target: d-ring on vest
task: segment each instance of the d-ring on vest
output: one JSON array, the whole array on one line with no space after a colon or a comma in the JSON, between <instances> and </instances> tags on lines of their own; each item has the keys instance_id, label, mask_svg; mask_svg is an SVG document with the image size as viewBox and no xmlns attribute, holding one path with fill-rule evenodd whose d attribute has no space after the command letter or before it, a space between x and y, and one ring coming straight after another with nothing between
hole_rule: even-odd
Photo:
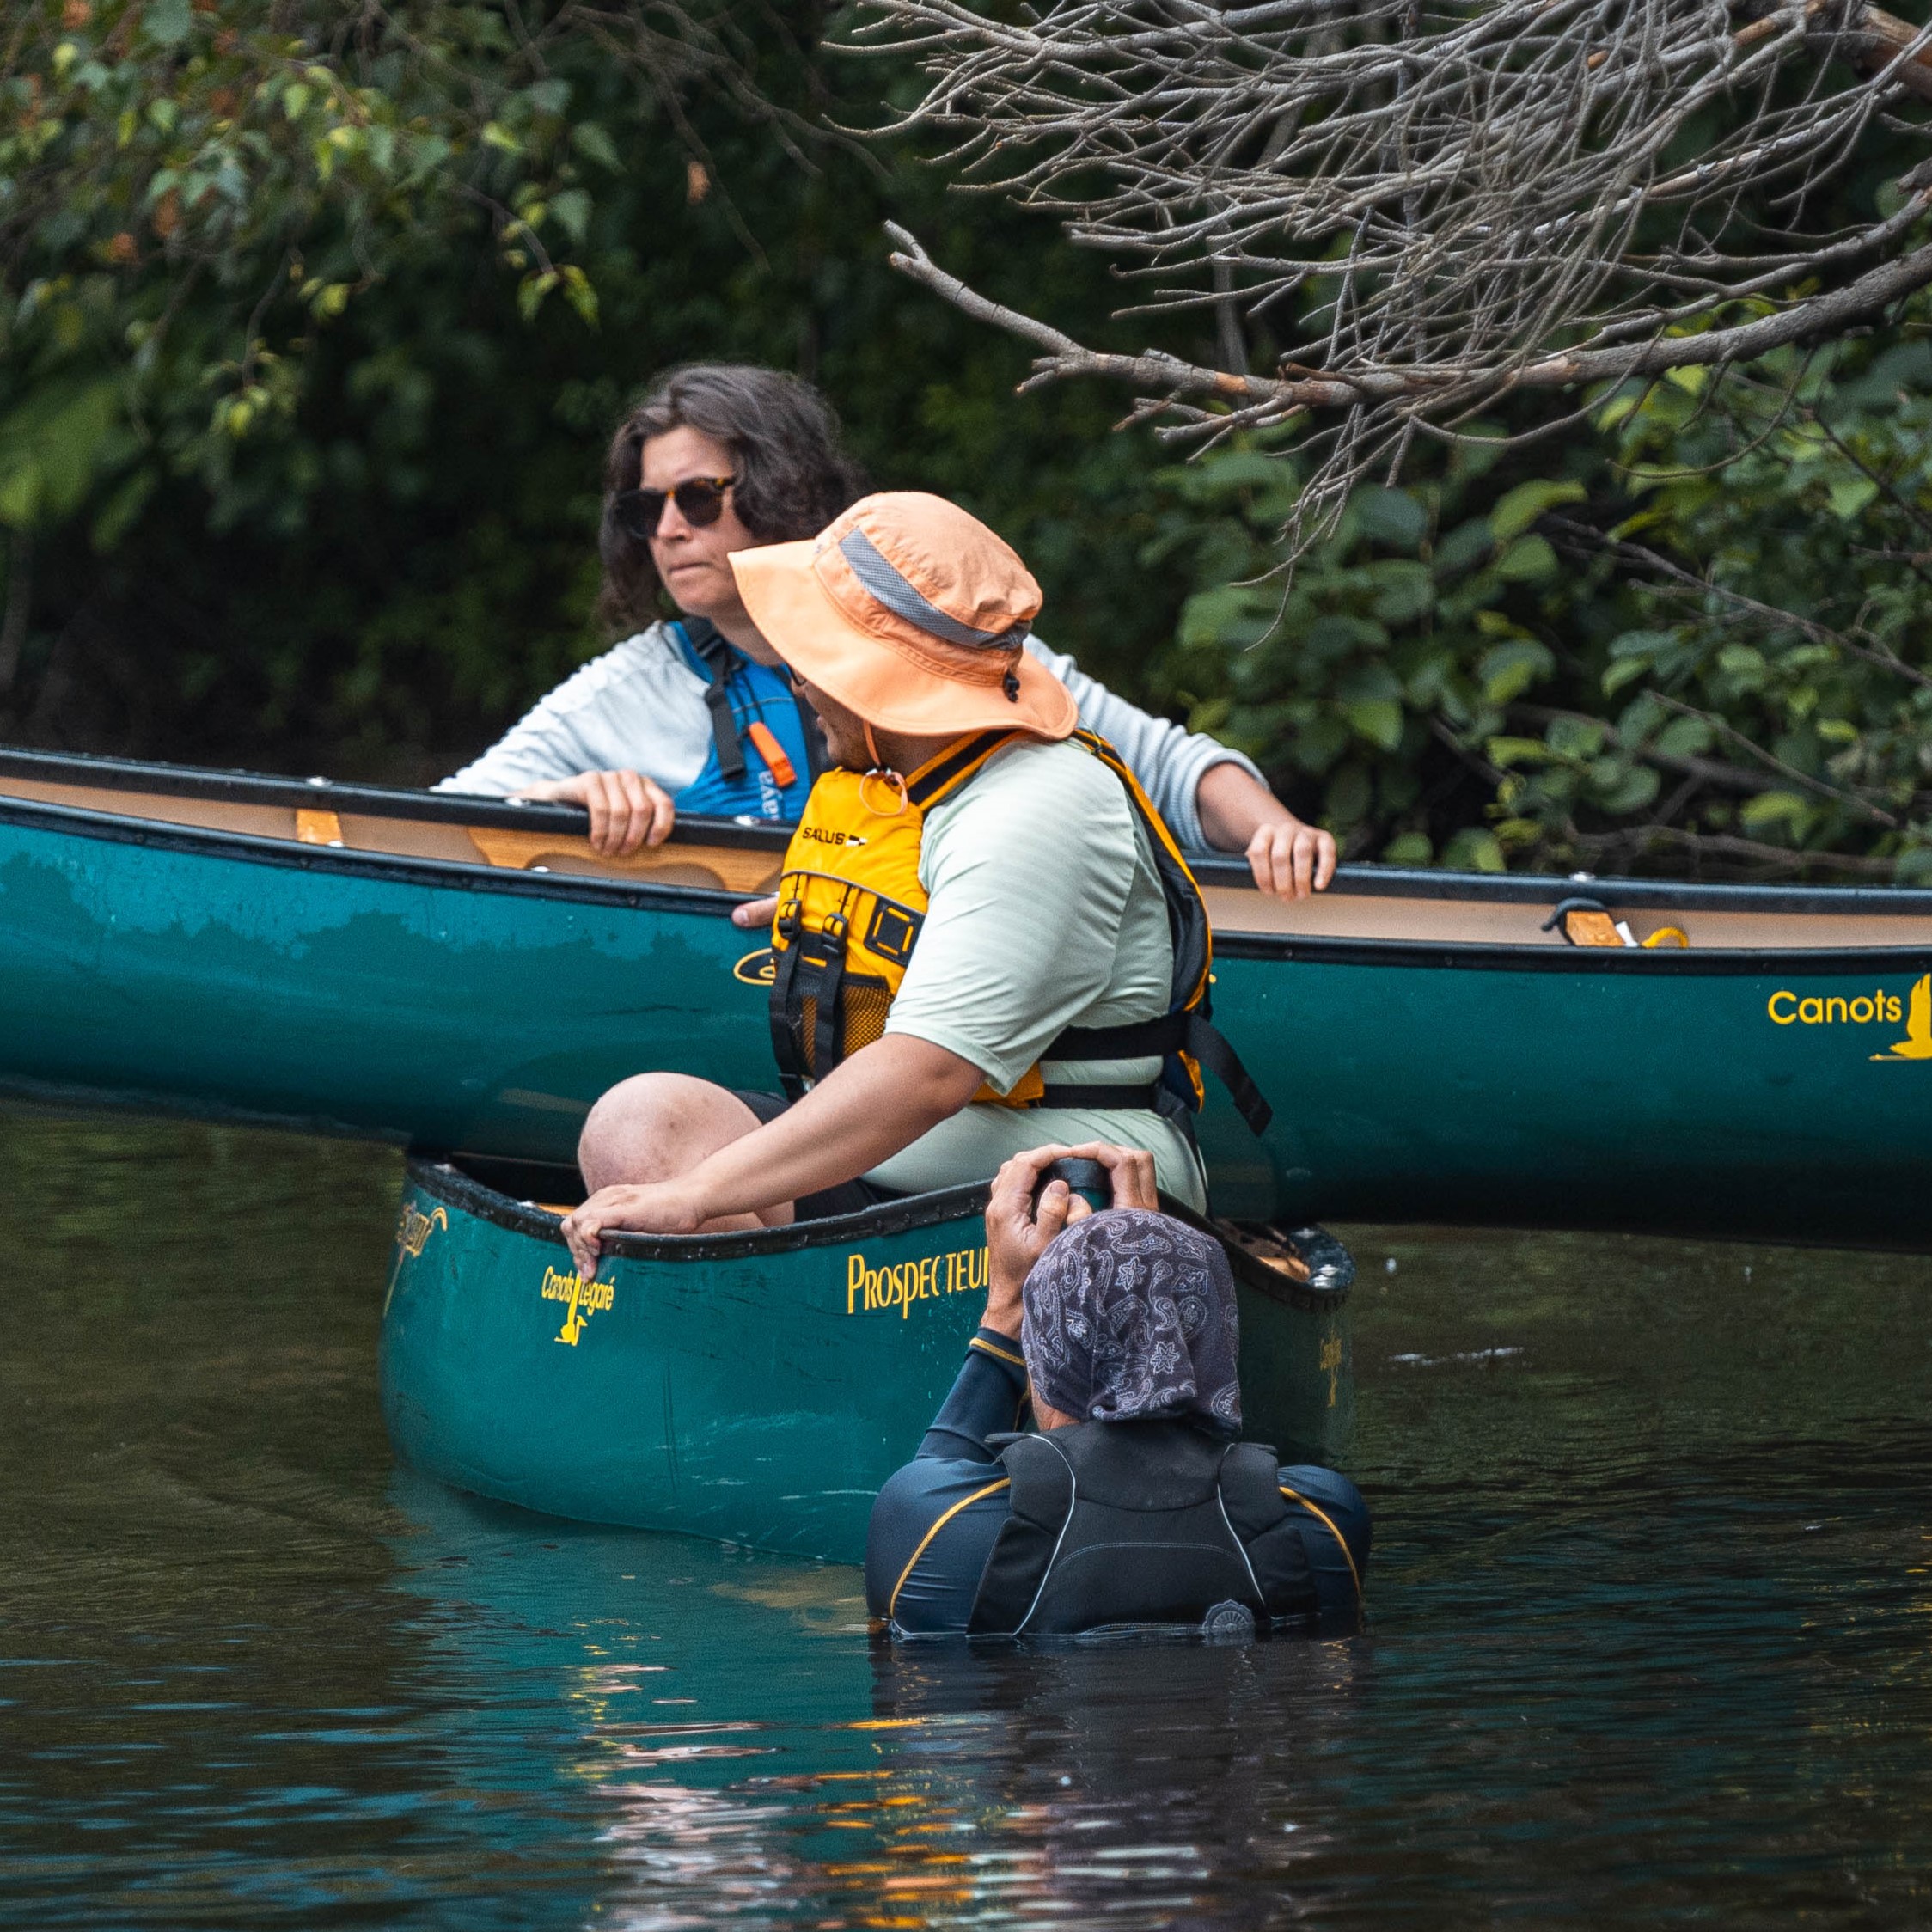
<instances>
[{"instance_id":1,"label":"d-ring on vest","mask_svg":"<svg viewBox=\"0 0 1932 1932\"><path fill-rule=\"evenodd\" d=\"M928 902L918 873L925 811L969 783L994 754L1020 734L989 731L952 745L903 782L841 769L826 772L816 783L786 856L773 932L774 969L769 1009L773 1049L786 1091L794 1098L851 1054L878 1039L916 944ZM1272 1110L1208 1016L1212 938L1201 895L1170 831L1116 753L1098 736L1081 730L1073 739L1117 776L1148 831L1167 912L1174 960L1168 1012L1153 1019L1108 1028L1066 1028L1042 1053L1042 1060L1128 1061L1161 1057L1162 1076L1155 1084L1046 1084L1036 1064L1005 1097L983 1085L974 1099L1015 1107L1146 1108L1173 1116L1197 1111L1203 1101L1202 1065L1219 1075L1252 1132L1264 1132Z\"/></svg>"}]
</instances>

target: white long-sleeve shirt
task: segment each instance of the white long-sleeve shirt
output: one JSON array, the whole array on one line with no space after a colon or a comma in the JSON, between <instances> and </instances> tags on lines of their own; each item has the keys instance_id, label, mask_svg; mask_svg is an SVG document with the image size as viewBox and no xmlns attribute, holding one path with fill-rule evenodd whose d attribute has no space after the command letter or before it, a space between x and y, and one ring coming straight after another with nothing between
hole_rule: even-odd
<instances>
[{"instance_id":1,"label":"white long-sleeve shirt","mask_svg":"<svg viewBox=\"0 0 1932 1932\"><path fill-rule=\"evenodd\" d=\"M674 795L698 779L714 741L704 683L691 669L665 623L660 621L584 665L541 700L496 744L435 787L438 791L503 798L529 786L595 770L630 769L644 773ZM1198 853L1209 850L1196 804L1200 780L1215 764L1235 763L1263 783L1252 761L1214 740L1140 711L1080 671L1071 657L1055 653L1030 637L1025 647L1075 694L1081 724L1109 740L1134 773L1183 848Z\"/></svg>"}]
</instances>

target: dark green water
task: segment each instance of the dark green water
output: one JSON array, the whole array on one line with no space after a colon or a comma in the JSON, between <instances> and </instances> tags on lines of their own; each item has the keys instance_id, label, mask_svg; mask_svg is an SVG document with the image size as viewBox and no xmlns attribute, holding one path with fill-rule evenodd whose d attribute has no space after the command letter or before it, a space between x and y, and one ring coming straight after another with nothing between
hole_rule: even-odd
<instances>
[{"instance_id":1,"label":"dark green water","mask_svg":"<svg viewBox=\"0 0 1932 1932\"><path fill-rule=\"evenodd\" d=\"M590 1532L474 1504L391 1467L372 1373L398 1167L384 1152L225 1132L0 1116L0 1924L9 1926L1923 1926L1932 1914L1931 1261L1605 1239L1348 1232L1358 1253L1359 1476L1379 1515L1368 1632L1348 1642L1010 1656L879 1654L867 1644L855 1573L638 1534Z\"/></svg>"}]
</instances>

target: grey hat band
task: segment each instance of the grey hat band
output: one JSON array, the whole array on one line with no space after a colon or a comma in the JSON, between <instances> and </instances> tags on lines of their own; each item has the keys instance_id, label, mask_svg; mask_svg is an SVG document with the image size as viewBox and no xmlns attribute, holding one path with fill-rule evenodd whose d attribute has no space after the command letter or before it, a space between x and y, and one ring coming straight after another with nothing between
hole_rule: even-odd
<instances>
[{"instance_id":1,"label":"grey hat band","mask_svg":"<svg viewBox=\"0 0 1932 1932\"><path fill-rule=\"evenodd\" d=\"M945 642L969 649L1020 645L1029 634L1030 624L1024 620L1002 631L981 631L958 621L931 603L860 530L854 529L840 541L839 548L863 588L890 612Z\"/></svg>"}]
</instances>

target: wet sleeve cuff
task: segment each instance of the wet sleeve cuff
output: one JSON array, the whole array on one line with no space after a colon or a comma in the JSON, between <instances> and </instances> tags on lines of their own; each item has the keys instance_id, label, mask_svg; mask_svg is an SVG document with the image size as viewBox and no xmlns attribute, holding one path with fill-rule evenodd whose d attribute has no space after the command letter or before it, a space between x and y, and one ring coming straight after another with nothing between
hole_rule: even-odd
<instances>
[{"instance_id":1,"label":"wet sleeve cuff","mask_svg":"<svg viewBox=\"0 0 1932 1932\"><path fill-rule=\"evenodd\" d=\"M991 1462L993 1458L985 1438L1015 1428L1028 1390L1025 1367L1017 1344L1007 1336L981 1326L969 1343L958 1378L919 1448L918 1456Z\"/></svg>"}]
</instances>

